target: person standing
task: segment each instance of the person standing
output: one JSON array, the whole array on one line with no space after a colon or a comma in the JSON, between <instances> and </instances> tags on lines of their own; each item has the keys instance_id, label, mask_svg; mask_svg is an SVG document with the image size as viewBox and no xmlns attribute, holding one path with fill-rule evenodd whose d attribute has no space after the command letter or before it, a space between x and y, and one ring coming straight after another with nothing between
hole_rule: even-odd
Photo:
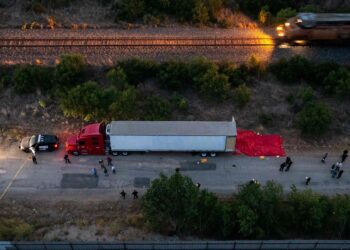
<instances>
[{"instance_id":1,"label":"person standing","mask_svg":"<svg viewBox=\"0 0 350 250\"><path fill-rule=\"evenodd\" d=\"M120 194L125 201L126 195L126 194L124 190L123 189L121 193L120 191Z\"/></svg>"},{"instance_id":2,"label":"person standing","mask_svg":"<svg viewBox=\"0 0 350 250\"><path fill-rule=\"evenodd\" d=\"M196 184L196 186L199 190L201 186L201 185L198 181Z\"/></svg>"},{"instance_id":3,"label":"person standing","mask_svg":"<svg viewBox=\"0 0 350 250\"><path fill-rule=\"evenodd\" d=\"M116 174L116 170L115 166L112 166L111 169L112 173L115 174Z\"/></svg>"},{"instance_id":4,"label":"person standing","mask_svg":"<svg viewBox=\"0 0 350 250\"><path fill-rule=\"evenodd\" d=\"M104 174L106 177L109 176L107 168L103 166L103 170Z\"/></svg>"},{"instance_id":5,"label":"person standing","mask_svg":"<svg viewBox=\"0 0 350 250\"><path fill-rule=\"evenodd\" d=\"M112 158L108 156L107 159L107 164L108 166L112 166L113 165L112 162Z\"/></svg>"},{"instance_id":6,"label":"person standing","mask_svg":"<svg viewBox=\"0 0 350 250\"><path fill-rule=\"evenodd\" d=\"M345 161L348 156L348 150L344 150L342 155L341 158L341 162L343 163Z\"/></svg>"},{"instance_id":7,"label":"person standing","mask_svg":"<svg viewBox=\"0 0 350 250\"><path fill-rule=\"evenodd\" d=\"M285 172L286 170L286 172L289 171L290 168L293 163L291 160L290 160L287 165L286 168Z\"/></svg>"},{"instance_id":8,"label":"person standing","mask_svg":"<svg viewBox=\"0 0 350 250\"><path fill-rule=\"evenodd\" d=\"M336 178L339 179L340 179L344 171L344 170L341 169L338 174Z\"/></svg>"},{"instance_id":9,"label":"person standing","mask_svg":"<svg viewBox=\"0 0 350 250\"><path fill-rule=\"evenodd\" d=\"M309 185L310 181L311 181L311 177L305 177L306 181L305 184L308 185Z\"/></svg>"},{"instance_id":10,"label":"person standing","mask_svg":"<svg viewBox=\"0 0 350 250\"><path fill-rule=\"evenodd\" d=\"M328 153L325 153L325 154L321 160L322 163L325 163L325 161L328 155Z\"/></svg>"},{"instance_id":11,"label":"person standing","mask_svg":"<svg viewBox=\"0 0 350 250\"><path fill-rule=\"evenodd\" d=\"M286 165L286 164L284 161L280 166L279 171L283 171Z\"/></svg>"},{"instance_id":12,"label":"person standing","mask_svg":"<svg viewBox=\"0 0 350 250\"><path fill-rule=\"evenodd\" d=\"M133 199L138 199L138 193L135 189L132 193L133 197Z\"/></svg>"},{"instance_id":13,"label":"person standing","mask_svg":"<svg viewBox=\"0 0 350 250\"><path fill-rule=\"evenodd\" d=\"M37 159L35 155L33 153L32 157L32 161L34 164L38 164L37 161Z\"/></svg>"},{"instance_id":14,"label":"person standing","mask_svg":"<svg viewBox=\"0 0 350 250\"><path fill-rule=\"evenodd\" d=\"M91 174L95 177L98 177L97 173L97 169L96 168L92 168L91 170Z\"/></svg>"},{"instance_id":15,"label":"person standing","mask_svg":"<svg viewBox=\"0 0 350 250\"><path fill-rule=\"evenodd\" d=\"M65 153L64 158L66 164L70 164L71 162L67 153L66 155Z\"/></svg>"}]
</instances>

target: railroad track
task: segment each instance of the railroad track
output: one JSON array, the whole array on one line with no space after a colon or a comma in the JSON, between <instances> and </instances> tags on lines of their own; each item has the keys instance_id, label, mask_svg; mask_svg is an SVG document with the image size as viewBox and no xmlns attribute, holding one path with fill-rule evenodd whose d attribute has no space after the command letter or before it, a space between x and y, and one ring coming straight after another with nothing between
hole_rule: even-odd
<instances>
[{"instance_id":1,"label":"railroad track","mask_svg":"<svg viewBox=\"0 0 350 250\"><path fill-rule=\"evenodd\" d=\"M196 46L203 46L207 47L212 46L224 46L228 47L235 46L275 46L275 40L270 38L232 38L228 37L212 38L130 38L124 37L126 38L0 38L0 47L90 47L114 47L137 46L181 46L185 47Z\"/></svg>"}]
</instances>

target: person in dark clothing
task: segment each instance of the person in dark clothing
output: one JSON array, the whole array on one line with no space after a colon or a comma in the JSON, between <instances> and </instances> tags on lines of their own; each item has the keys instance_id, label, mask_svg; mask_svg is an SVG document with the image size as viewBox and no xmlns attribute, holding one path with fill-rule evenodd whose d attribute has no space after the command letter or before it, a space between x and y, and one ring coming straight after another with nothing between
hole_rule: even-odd
<instances>
[{"instance_id":1,"label":"person in dark clothing","mask_svg":"<svg viewBox=\"0 0 350 250\"><path fill-rule=\"evenodd\" d=\"M103 167L103 171L105 175L105 176L109 176L108 173L108 171L106 167Z\"/></svg>"},{"instance_id":2,"label":"person in dark clothing","mask_svg":"<svg viewBox=\"0 0 350 250\"><path fill-rule=\"evenodd\" d=\"M311 181L311 177L305 177L306 181L305 184L308 185L309 185L310 181Z\"/></svg>"},{"instance_id":3,"label":"person in dark clothing","mask_svg":"<svg viewBox=\"0 0 350 250\"><path fill-rule=\"evenodd\" d=\"M111 169L113 174L116 174L116 170L115 166L112 166Z\"/></svg>"},{"instance_id":4,"label":"person in dark clothing","mask_svg":"<svg viewBox=\"0 0 350 250\"><path fill-rule=\"evenodd\" d=\"M91 170L91 174L95 177L98 177L96 168L92 168Z\"/></svg>"},{"instance_id":5,"label":"person in dark clothing","mask_svg":"<svg viewBox=\"0 0 350 250\"><path fill-rule=\"evenodd\" d=\"M111 157L107 157L107 164L108 166L112 166L113 165L112 162L112 158Z\"/></svg>"},{"instance_id":6,"label":"person in dark clothing","mask_svg":"<svg viewBox=\"0 0 350 250\"><path fill-rule=\"evenodd\" d=\"M177 168L175 169L176 173L179 173L180 169L181 168Z\"/></svg>"},{"instance_id":7,"label":"person in dark clothing","mask_svg":"<svg viewBox=\"0 0 350 250\"><path fill-rule=\"evenodd\" d=\"M198 183L196 183L196 186L199 190L201 185L198 181Z\"/></svg>"},{"instance_id":8,"label":"person in dark clothing","mask_svg":"<svg viewBox=\"0 0 350 250\"><path fill-rule=\"evenodd\" d=\"M292 162L290 157L288 155L285 162L286 164L287 167L291 161Z\"/></svg>"},{"instance_id":9,"label":"person in dark clothing","mask_svg":"<svg viewBox=\"0 0 350 250\"><path fill-rule=\"evenodd\" d=\"M135 189L132 193L134 199L137 199L138 197L138 193Z\"/></svg>"},{"instance_id":10,"label":"person in dark clothing","mask_svg":"<svg viewBox=\"0 0 350 250\"><path fill-rule=\"evenodd\" d=\"M336 178L339 179L340 179L344 171L345 170L340 170L338 173L338 174Z\"/></svg>"},{"instance_id":11,"label":"person in dark clothing","mask_svg":"<svg viewBox=\"0 0 350 250\"><path fill-rule=\"evenodd\" d=\"M281 164L280 165L279 171L283 171L286 165L286 163L284 162Z\"/></svg>"},{"instance_id":12,"label":"person in dark clothing","mask_svg":"<svg viewBox=\"0 0 350 250\"><path fill-rule=\"evenodd\" d=\"M344 151L341 157L341 162L343 163L346 159L348 156L348 150L344 150Z\"/></svg>"},{"instance_id":13,"label":"person in dark clothing","mask_svg":"<svg viewBox=\"0 0 350 250\"><path fill-rule=\"evenodd\" d=\"M65 163L68 164L72 162L70 160L68 154L65 154L64 157Z\"/></svg>"},{"instance_id":14,"label":"person in dark clothing","mask_svg":"<svg viewBox=\"0 0 350 250\"><path fill-rule=\"evenodd\" d=\"M290 161L289 162L286 167L286 170L284 171L289 171L290 168L293 163L294 162Z\"/></svg>"},{"instance_id":15,"label":"person in dark clothing","mask_svg":"<svg viewBox=\"0 0 350 250\"><path fill-rule=\"evenodd\" d=\"M325 154L321 160L322 163L325 163L325 161L328 155L328 153L325 153Z\"/></svg>"},{"instance_id":16,"label":"person in dark clothing","mask_svg":"<svg viewBox=\"0 0 350 250\"><path fill-rule=\"evenodd\" d=\"M120 191L120 194L125 201L126 195L126 194L124 190L123 189L121 193Z\"/></svg>"},{"instance_id":17,"label":"person in dark clothing","mask_svg":"<svg viewBox=\"0 0 350 250\"><path fill-rule=\"evenodd\" d=\"M32 157L32 161L34 164L38 164L37 161L37 159L35 155L33 153Z\"/></svg>"}]
</instances>

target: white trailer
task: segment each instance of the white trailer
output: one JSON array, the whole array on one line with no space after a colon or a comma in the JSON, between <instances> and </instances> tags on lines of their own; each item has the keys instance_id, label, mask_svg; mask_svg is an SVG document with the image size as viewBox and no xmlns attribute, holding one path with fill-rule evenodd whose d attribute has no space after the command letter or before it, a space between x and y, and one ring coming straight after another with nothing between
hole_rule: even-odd
<instances>
[{"instance_id":1,"label":"white trailer","mask_svg":"<svg viewBox=\"0 0 350 250\"><path fill-rule=\"evenodd\" d=\"M130 152L199 152L203 156L209 155L214 156L220 152L234 152L237 133L236 124L234 118L228 122L217 121L213 122L203 121L114 121L107 125L106 130L107 138L109 138L109 147L112 154L115 155L121 154L126 155Z\"/></svg>"}]
</instances>

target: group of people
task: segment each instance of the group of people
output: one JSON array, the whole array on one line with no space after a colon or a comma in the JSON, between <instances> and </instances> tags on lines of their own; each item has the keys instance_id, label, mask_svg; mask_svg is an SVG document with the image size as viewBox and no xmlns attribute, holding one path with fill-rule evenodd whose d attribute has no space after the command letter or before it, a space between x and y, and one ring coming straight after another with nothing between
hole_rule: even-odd
<instances>
[{"instance_id":1,"label":"group of people","mask_svg":"<svg viewBox=\"0 0 350 250\"><path fill-rule=\"evenodd\" d=\"M116 174L116 168L113 164L112 162L112 158L111 157L107 157L107 166L112 168L111 169L111 170L113 174ZM106 177L109 176L107 168L104 164L104 160L100 159L102 160L99 160L100 167L103 171L103 172ZM92 168L91 170L91 174L95 177L98 177L97 173L97 169L96 168Z\"/></svg>"},{"instance_id":2,"label":"group of people","mask_svg":"<svg viewBox=\"0 0 350 250\"><path fill-rule=\"evenodd\" d=\"M280 171L282 171L283 172L285 168L286 173L288 171L289 171L290 168L293 163L290 157L288 156L285 161L286 162L283 162L280 166L279 172Z\"/></svg>"},{"instance_id":3,"label":"group of people","mask_svg":"<svg viewBox=\"0 0 350 250\"><path fill-rule=\"evenodd\" d=\"M135 190L132 192L133 198L134 199L138 199L138 192L139 191ZM125 201L125 199L127 194L123 189L121 193L120 191L120 194Z\"/></svg>"}]
</instances>

